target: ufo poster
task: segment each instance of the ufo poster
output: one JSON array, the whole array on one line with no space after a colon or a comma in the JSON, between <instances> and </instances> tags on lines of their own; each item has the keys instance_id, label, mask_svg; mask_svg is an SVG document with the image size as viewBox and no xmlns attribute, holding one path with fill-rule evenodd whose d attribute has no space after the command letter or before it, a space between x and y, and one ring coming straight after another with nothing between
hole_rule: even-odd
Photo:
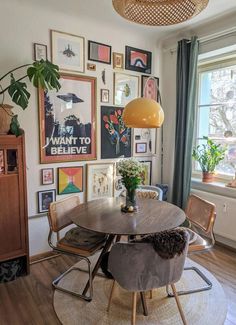
<instances>
[{"instance_id":1,"label":"ufo poster","mask_svg":"<svg viewBox=\"0 0 236 325\"><path fill-rule=\"evenodd\" d=\"M96 78L84 76L61 74L60 82L62 86L58 92L54 90L47 91L39 90L39 107L40 129L40 151L41 163L49 163L71 161L91 160L96 159L96 82Z\"/></svg>"}]
</instances>

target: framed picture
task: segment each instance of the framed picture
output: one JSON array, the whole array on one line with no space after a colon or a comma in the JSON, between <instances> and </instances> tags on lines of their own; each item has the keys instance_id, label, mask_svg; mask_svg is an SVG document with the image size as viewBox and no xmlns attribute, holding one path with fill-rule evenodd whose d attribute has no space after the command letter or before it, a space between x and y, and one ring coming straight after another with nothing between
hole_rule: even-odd
<instances>
[{"instance_id":1,"label":"framed picture","mask_svg":"<svg viewBox=\"0 0 236 325\"><path fill-rule=\"evenodd\" d=\"M54 169L52 168L45 168L41 170L41 181L42 185L49 185L54 183Z\"/></svg>"},{"instance_id":2,"label":"framed picture","mask_svg":"<svg viewBox=\"0 0 236 325\"><path fill-rule=\"evenodd\" d=\"M59 66L60 70L78 72L84 72L84 52L85 54L84 38L80 36L53 30L51 30L51 58L53 63Z\"/></svg>"},{"instance_id":3,"label":"framed picture","mask_svg":"<svg viewBox=\"0 0 236 325\"><path fill-rule=\"evenodd\" d=\"M59 167L58 170L58 193L59 195L64 194L76 193L83 192L83 166L78 166L80 167Z\"/></svg>"},{"instance_id":4,"label":"framed picture","mask_svg":"<svg viewBox=\"0 0 236 325\"><path fill-rule=\"evenodd\" d=\"M152 161L142 161L142 164L144 168L144 171L142 173L141 178L142 176L142 181L141 185L151 185L151 179L152 165Z\"/></svg>"},{"instance_id":5,"label":"framed picture","mask_svg":"<svg viewBox=\"0 0 236 325\"><path fill-rule=\"evenodd\" d=\"M50 163L70 161L87 160L96 159L96 78L92 77L76 75L61 74L60 82L62 86L58 92L54 90L47 91L39 90L39 109L40 131L40 151L41 163Z\"/></svg>"},{"instance_id":6,"label":"framed picture","mask_svg":"<svg viewBox=\"0 0 236 325\"><path fill-rule=\"evenodd\" d=\"M4 154L4 150L0 150L0 174L4 174L5 168Z\"/></svg>"},{"instance_id":7,"label":"framed picture","mask_svg":"<svg viewBox=\"0 0 236 325\"><path fill-rule=\"evenodd\" d=\"M143 142L139 142L137 143L136 144L136 148L135 152L138 153L146 153L147 151L147 143Z\"/></svg>"},{"instance_id":8,"label":"framed picture","mask_svg":"<svg viewBox=\"0 0 236 325\"><path fill-rule=\"evenodd\" d=\"M122 195L126 190L126 189L123 183L122 182L122 177L120 176L116 176L115 179L115 186L114 184L115 189L114 196L117 197L122 196Z\"/></svg>"},{"instance_id":9,"label":"framed picture","mask_svg":"<svg viewBox=\"0 0 236 325\"><path fill-rule=\"evenodd\" d=\"M123 69L124 65L124 55L121 53L113 52L113 68L116 69Z\"/></svg>"},{"instance_id":10,"label":"framed picture","mask_svg":"<svg viewBox=\"0 0 236 325\"><path fill-rule=\"evenodd\" d=\"M96 42L90 40L89 42L88 40L88 60L99 62L107 64L111 64L111 46L104 44Z\"/></svg>"},{"instance_id":11,"label":"framed picture","mask_svg":"<svg viewBox=\"0 0 236 325\"><path fill-rule=\"evenodd\" d=\"M107 89L101 89L101 96L100 101L103 103L109 103L109 90Z\"/></svg>"},{"instance_id":12,"label":"framed picture","mask_svg":"<svg viewBox=\"0 0 236 325\"><path fill-rule=\"evenodd\" d=\"M140 49L134 48L126 45L125 50L125 69L144 73L151 74L152 54L151 52Z\"/></svg>"},{"instance_id":13,"label":"framed picture","mask_svg":"<svg viewBox=\"0 0 236 325\"><path fill-rule=\"evenodd\" d=\"M122 117L123 108L111 106L101 106L101 158L104 159L110 158L131 157L131 129L126 127L124 124Z\"/></svg>"},{"instance_id":14,"label":"framed picture","mask_svg":"<svg viewBox=\"0 0 236 325\"><path fill-rule=\"evenodd\" d=\"M34 43L34 60L36 61L40 61L41 59L46 60L47 60L48 56L47 58L47 45L44 44Z\"/></svg>"},{"instance_id":15,"label":"framed picture","mask_svg":"<svg viewBox=\"0 0 236 325\"><path fill-rule=\"evenodd\" d=\"M150 156L156 153L156 129L140 128L134 128L133 131L133 156ZM141 150L136 150L138 146L138 149L143 149L141 148L140 148L139 144L143 144L145 143L146 145L142 147L144 148L145 146L146 150L147 151L143 152Z\"/></svg>"},{"instance_id":16,"label":"framed picture","mask_svg":"<svg viewBox=\"0 0 236 325\"><path fill-rule=\"evenodd\" d=\"M47 212L49 208L50 203L55 201L56 199L56 190L54 189L50 189L52 190L40 191L38 193L38 213L40 213Z\"/></svg>"},{"instance_id":17,"label":"framed picture","mask_svg":"<svg viewBox=\"0 0 236 325\"><path fill-rule=\"evenodd\" d=\"M158 102L160 101L160 97L158 89L159 87L159 78L155 77L151 79L147 79L150 77L148 76L142 75L141 78L141 96L143 97L152 99Z\"/></svg>"},{"instance_id":18,"label":"framed picture","mask_svg":"<svg viewBox=\"0 0 236 325\"><path fill-rule=\"evenodd\" d=\"M96 71L96 64L88 63L87 64L87 70L92 71Z\"/></svg>"},{"instance_id":19,"label":"framed picture","mask_svg":"<svg viewBox=\"0 0 236 325\"><path fill-rule=\"evenodd\" d=\"M114 73L114 105L124 106L130 101L138 97L139 95L139 76L124 74L126 73Z\"/></svg>"},{"instance_id":20,"label":"framed picture","mask_svg":"<svg viewBox=\"0 0 236 325\"><path fill-rule=\"evenodd\" d=\"M114 176L115 164L113 163L97 163L95 164L87 164L87 201L102 198L110 197L114 196Z\"/></svg>"}]
</instances>

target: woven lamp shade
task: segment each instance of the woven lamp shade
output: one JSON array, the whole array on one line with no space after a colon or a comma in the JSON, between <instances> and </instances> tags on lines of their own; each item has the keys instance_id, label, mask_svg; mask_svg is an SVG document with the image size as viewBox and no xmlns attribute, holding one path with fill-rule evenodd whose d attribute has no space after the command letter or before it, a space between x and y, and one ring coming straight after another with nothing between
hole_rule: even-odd
<instances>
[{"instance_id":1,"label":"woven lamp shade","mask_svg":"<svg viewBox=\"0 0 236 325\"><path fill-rule=\"evenodd\" d=\"M113 6L117 13L126 19L137 23L145 25L158 26L164 26L177 24L185 21L195 16L201 12L208 4L209 0L113 0Z\"/></svg>"}]
</instances>

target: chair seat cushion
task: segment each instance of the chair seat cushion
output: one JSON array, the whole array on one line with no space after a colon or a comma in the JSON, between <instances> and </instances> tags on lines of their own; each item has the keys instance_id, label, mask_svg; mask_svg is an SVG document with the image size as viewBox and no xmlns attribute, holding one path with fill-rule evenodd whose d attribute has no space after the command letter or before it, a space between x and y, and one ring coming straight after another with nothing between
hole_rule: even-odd
<instances>
[{"instance_id":1,"label":"chair seat cushion","mask_svg":"<svg viewBox=\"0 0 236 325\"><path fill-rule=\"evenodd\" d=\"M101 234L96 232L87 230L80 227L76 227L71 229L65 234L65 237L60 240L59 244L67 245L89 251L95 247L99 246L105 242L106 236L105 234Z\"/></svg>"},{"instance_id":2,"label":"chair seat cushion","mask_svg":"<svg viewBox=\"0 0 236 325\"><path fill-rule=\"evenodd\" d=\"M152 190L142 189L137 189L136 191L136 195L138 198L153 199L158 199L158 192Z\"/></svg>"}]
</instances>

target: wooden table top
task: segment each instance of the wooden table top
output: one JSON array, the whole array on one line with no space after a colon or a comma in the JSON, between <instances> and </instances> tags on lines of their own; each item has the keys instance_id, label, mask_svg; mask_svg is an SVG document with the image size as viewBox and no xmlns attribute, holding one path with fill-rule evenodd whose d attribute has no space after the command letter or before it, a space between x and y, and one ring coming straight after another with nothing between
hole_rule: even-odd
<instances>
[{"instance_id":1,"label":"wooden table top","mask_svg":"<svg viewBox=\"0 0 236 325\"><path fill-rule=\"evenodd\" d=\"M165 202L152 199L139 199L137 202L138 208L138 212L128 213L121 212L121 203L123 202L121 198L107 198L105 199L100 199L81 204L74 208L69 214L69 218L77 225L83 228L106 234L121 235L142 235L155 233L166 230L175 228L184 222L186 217L184 211L172 204Z\"/></svg>"}]
</instances>

